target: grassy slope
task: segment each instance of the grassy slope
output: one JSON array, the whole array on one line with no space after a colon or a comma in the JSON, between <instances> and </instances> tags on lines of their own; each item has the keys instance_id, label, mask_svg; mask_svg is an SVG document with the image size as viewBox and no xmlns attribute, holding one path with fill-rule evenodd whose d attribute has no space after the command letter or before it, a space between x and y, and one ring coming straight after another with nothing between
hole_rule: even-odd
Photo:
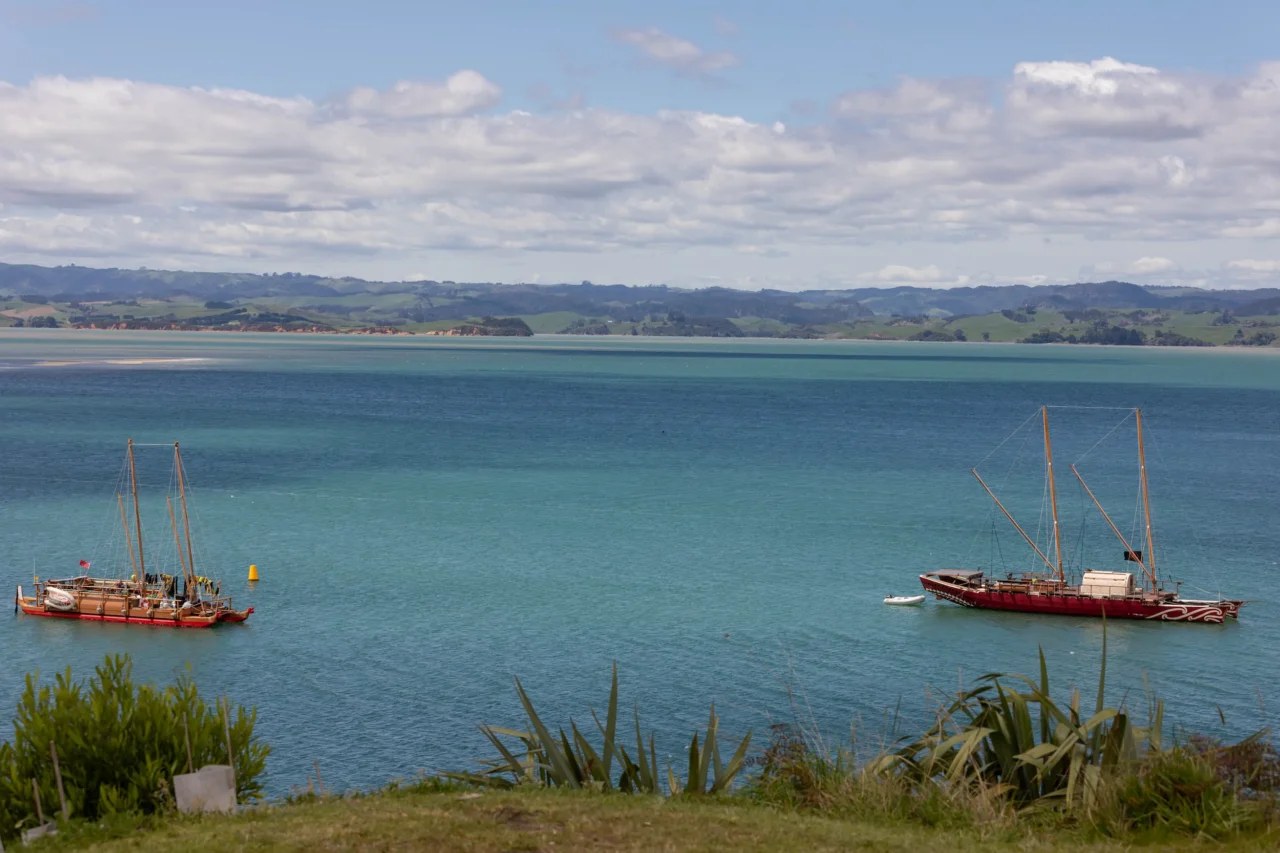
<instances>
[{"instance_id":1,"label":"grassy slope","mask_svg":"<svg viewBox=\"0 0 1280 853\"><path fill-rule=\"evenodd\" d=\"M452 850L477 852L522 850L685 851L746 851L841 850L966 853L970 851L1118 851L1131 849L1131 843L1089 842L1079 835L1029 837L1024 834L929 829L911 825L872 824L782 812L740 801L696 802L541 791L425 794L404 791L355 799L334 799L260 810L231 818L176 819L154 830L137 832L125 821L63 837L38 849L55 850L87 849L111 853L182 850L186 853L220 850ZM1142 845L1147 851L1186 850L1247 851L1275 849L1276 838L1261 838L1227 844L1194 844L1186 839Z\"/></svg>"},{"instance_id":2,"label":"grassy slope","mask_svg":"<svg viewBox=\"0 0 1280 853\"><path fill-rule=\"evenodd\" d=\"M788 324L772 318L744 317L742 318L731 318L731 321L745 332L752 332L766 330L777 332L781 332L790 328Z\"/></svg>"},{"instance_id":3,"label":"grassy slope","mask_svg":"<svg viewBox=\"0 0 1280 853\"><path fill-rule=\"evenodd\" d=\"M584 319L583 315L567 311L540 314L518 315L520 319L524 320L535 334L553 334L559 332L567 327L576 320Z\"/></svg>"},{"instance_id":4,"label":"grassy slope","mask_svg":"<svg viewBox=\"0 0 1280 853\"><path fill-rule=\"evenodd\" d=\"M1213 326L1212 322L1220 315L1213 313L1190 314L1185 312L1171 312L1170 320L1163 325L1165 329L1220 345L1231 341L1239 324ZM1258 330L1245 327L1244 332L1247 336ZM1256 318L1273 322L1280 318Z\"/></svg>"},{"instance_id":5,"label":"grassy slope","mask_svg":"<svg viewBox=\"0 0 1280 853\"><path fill-rule=\"evenodd\" d=\"M1006 342L1018 340L1038 330L1041 325L1047 325L1051 312L1038 312L1037 318L1029 323L1019 323L1009 319L998 313L980 316L965 317L952 320L945 326L949 330L961 329L969 341L982 341L984 332L988 333L992 342ZM1054 322L1051 327L1057 328L1064 323L1061 315L1053 315ZM1034 320L1040 320L1039 324Z\"/></svg>"}]
</instances>

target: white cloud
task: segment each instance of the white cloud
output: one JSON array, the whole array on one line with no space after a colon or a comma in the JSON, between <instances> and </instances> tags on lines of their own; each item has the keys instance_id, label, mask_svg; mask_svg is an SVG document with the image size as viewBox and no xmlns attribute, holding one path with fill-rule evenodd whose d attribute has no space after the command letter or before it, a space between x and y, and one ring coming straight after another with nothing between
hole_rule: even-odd
<instances>
[{"instance_id":1,"label":"white cloud","mask_svg":"<svg viewBox=\"0 0 1280 853\"><path fill-rule=\"evenodd\" d=\"M957 287L994 286L1016 284L1062 284L1078 280L1039 274L1026 275L1012 274L997 275L987 271L968 273L957 273L935 264L918 267L896 264L889 264L872 271L863 272L840 282L838 286L878 287L913 286L944 289Z\"/></svg>"},{"instance_id":2,"label":"white cloud","mask_svg":"<svg viewBox=\"0 0 1280 853\"><path fill-rule=\"evenodd\" d=\"M1280 259L1235 259L1224 264L1222 269L1214 271L1204 277L1222 286L1253 287L1280 287Z\"/></svg>"},{"instance_id":3,"label":"white cloud","mask_svg":"<svg viewBox=\"0 0 1280 853\"><path fill-rule=\"evenodd\" d=\"M1242 259L1229 261L1227 267L1234 270L1239 270L1247 272L1274 273L1280 273L1280 260L1268 260Z\"/></svg>"},{"instance_id":4,"label":"white cloud","mask_svg":"<svg viewBox=\"0 0 1280 853\"><path fill-rule=\"evenodd\" d=\"M734 22L719 15L713 16L713 24L718 34L725 37L733 37L738 35L740 31L739 26Z\"/></svg>"},{"instance_id":5,"label":"white cloud","mask_svg":"<svg viewBox=\"0 0 1280 853\"><path fill-rule=\"evenodd\" d=\"M1165 74L1156 69L1107 58L1088 63L1068 62L1028 62L1016 64L1013 79L1006 92L1006 103L1011 121L1026 133L1059 134L1152 140L1175 140L1207 134L1224 111L1232 109L1237 94L1209 80Z\"/></svg>"},{"instance_id":6,"label":"white cloud","mask_svg":"<svg viewBox=\"0 0 1280 853\"><path fill-rule=\"evenodd\" d=\"M1118 61L1109 57L1087 63L1058 61L1048 62L1025 62L1017 64L1014 69L1015 79L1033 84L1041 84L1064 89L1073 89L1082 94L1097 96L1115 96L1120 90L1122 82L1130 78L1136 78L1159 81L1160 75L1158 69Z\"/></svg>"},{"instance_id":7,"label":"white cloud","mask_svg":"<svg viewBox=\"0 0 1280 853\"><path fill-rule=\"evenodd\" d=\"M889 264L873 272L860 274L859 278L865 281L874 281L890 283L913 283L942 281L944 275L941 269L934 265L922 267L913 267L905 265Z\"/></svg>"},{"instance_id":8,"label":"white cloud","mask_svg":"<svg viewBox=\"0 0 1280 853\"><path fill-rule=\"evenodd\" d=\"M1126 269L1128 273L1141 276L1169 272L1177 269L1178 265L1170 259L1162 257L1142 257L1129 264Z\"/></svg>"},{"instance_id":9,"label":"white cloud","mask_svg":"<svg viewBox=\"0 0 1280 853\"><path fill-rule=\"evenodd\" d=\"M717 252L744 265L720 271L713 258L694 274L763 280L749 265L785 255L792 275L816 279L837 269L869 270L900 258L925 257L937 265L888 265L871 276L885 282L956 283L952 269L990 268L1012 240L1048 247L1010 263L1063 279L1101 256L1137 259L1087 269L1162 280L1259 281L1270 270L1231 258L1267 255L1262 241L1280 233L1280 64L1267 64L1242 77L1211 79L1101 61L1021 64L1003 84L969 80L900 80L888 88L850 91L833 101L828 120L791 126L698 110L635 114L582 105L538 115L497 111L502 89L477 71L460 71L443 81L404 81L384 91L360 88L325 101L102 78L40 77L19 86L0 82L0 256L38 262L110 258L123 265L226 265L218 259L297 259L357 275L370 258L404 258L399 271L431 269L427 252L472 253L495 277L526 252L657 258L635 276L661 281L683 264L676 250ZM688 74L728 67L696 46L651 30L623 39ZM849 262L846 253L863 247L911 244L911 253ZM1214 260L1161 246L1216 245ZM1068 256L1065 242L1088 254Z\"/></svg>"},{"instance_id":10,"label":"white cloud","mask_svg":"<svg viewBox=\"0 0 1280 853\"><path fill-rule=\"evenodd\" d=\"M343 101L351 115L395 119L433 118L465 115L494 106L500 99L501 89L478 72L471 70L462 70L452 75L442 84L417 81L399 81L388 91L379 91L365 87L353 89Z\"/></svg>"},{"instance_id":11,"label":"white cloud","mask_svg":"<svg viewBox=\"0 0 1280 853\"><path fill-rule=\"evenodd\" d=\"M1242 269L1252 273L1280 273L1280 260L1256 260L1247 259L1243 260L1227 261L1230 269Z\"/></svg>"},{"instance_id":12,"label":"white cloud","mask_svg":"<svg viewBox=\"0 0 1280 853\"><path fill-rule=\"evenodd\" d=\"M1222 232L1225 236L1240 238L1262 238L1267 239L1280 237L1280 218L1275 217L1234 224L1223 228Z\"/></svg>"},{"instance_id":13,"label":"white cloud","mask_svg":"<svg viewBox=\"0 0 1280 853\"><path fill-rule=\"evenodd\" d=\"M635 47L649 60L682 73L705 74L726 69L737 65L739 61L736 55L727 51L707 52L694 43L667 33L656 28L640 29L621 29L613 31L613 37L618 41Z\"/></svg>"},{"instance_id":14,"label":"white cloud","mask_svg":"<svg viewBox=\"0 0 1280 853\"><path fill-rule=\"evenodd\" d=\"M953 113L958 108L984 99L986 86L980 81L966 80L938 80L902 78L892 89L853 90L836 98L832 105L833 112L839 116L866 119L893 117L913 117Z\"/></svg>"},{"instance_id":15,"label":"white cloud","mask_svg":"<svg viewBox=\"0 0 1280 853\"><path fill-rule=\"evenodd\" d=\"M1082 266L1073 280L1097 280L1118 278L1145 284L1218 288L1248 288L1280 286L1280 260L1239 259L1226 261L1216 265L1193 265L1181 264L1167 258L1155 256L1144 256L1128 262L1106 261Z\"/></svg>"},{"instance_id":16,"label":"white cloud","mask_svg":"<svg viewBox=\"0 0 1280 853\"><path fill-rule=\"evenodd\" d=\"M1083 272L1089 275L1122 276L1145 277L1154 276L1179 270L1179 264L1165 257L1144 256L1129 262L1119 263L1112 261L1106 261L1090 265L1084 268Z\"/></svg>"},{"instance_id":17,"label":"white cloud","mask_svg":"<svg viewBox=\"0 0 1280 853\"><path fill-rule=\"evenodd\" d=\"M742 244L735 247L735 251L740 254L774 258L787 257L789 253L776 247L768 246L761 246L753 244Z\"/></svg>"},{"instance_id":18,"label":"white cloud","mask_svg":"<svg viewBox=\"0 0 1280 853\"><path fill-rule=\"evenodd\" d=\"M556 97L551 88L545 84L534 84L526 88L526 94L542 108L546 110L561 110L574 111L583 109L586 105L585 95L579 91L570 92L566 97Z\"/></svg>"}]
</instances>

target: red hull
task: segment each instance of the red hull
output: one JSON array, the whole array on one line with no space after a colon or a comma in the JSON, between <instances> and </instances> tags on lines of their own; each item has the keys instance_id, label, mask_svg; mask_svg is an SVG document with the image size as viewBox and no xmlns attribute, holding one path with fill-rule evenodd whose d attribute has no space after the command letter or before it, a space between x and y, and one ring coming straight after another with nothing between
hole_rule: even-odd
<instances>
[{"instance_id":1,"label":"red hull","mask_svg":"<svg viewBox=\"0 0 1280 853\"><path fill-rule=\"evenodd\" d=\"M255 612L253 606L244 611L225 611L218 614L218 621L238 624L247 620L247 618Z\"/></svg>"},{"instance_id":2,"label":"red hull","mask_svg":"<svg viewBox=\"0 0 1280 853\"><path fill-rule=\"evenodd\" d=\"M985 580L977 583L967 583L931 575L920 575L921 585L939 599L974 608L1031 613L1124 619L1221 623L1227 618L1236 619L1241 601L1208 601L1136 596L1105 598L1083 595L1069 589L1059 592L1039 592L1007 591L991 588Z\"/></svg>"},{"instance_id":3,"label":"red hull","mask_svg":"<svg viewBox=\"0 0 1280 853\"><path fill-rule=\"evenodd\" d=\"M20 605L25 615L64 619L137 625L162 628L210 628L217 624L216 620L195 622L182 620L145 618L66 612L49 611L42 608Z\"/></svg>"}]
</instances>

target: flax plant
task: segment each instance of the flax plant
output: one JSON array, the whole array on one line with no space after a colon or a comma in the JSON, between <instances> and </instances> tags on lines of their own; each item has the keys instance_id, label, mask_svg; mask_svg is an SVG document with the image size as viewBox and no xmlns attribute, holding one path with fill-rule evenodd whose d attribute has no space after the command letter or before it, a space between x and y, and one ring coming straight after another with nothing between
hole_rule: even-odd
<instances>
[{"instance_id":1,"label":"flax plant","mask_svg":"<svg viewBox=\"0 0 1280 853\"><path fill-rule=\"evenodd\" d=\"M601 740L596 747L571 719L568 734L562 726L554 734L540 717L518 678L514 683L528 722L528 729L520 730L484 725L478 727L498 752L498 758L480 760L482 771L445 774L451 778L494 787L529 785L670 796L715 794L727 791L742 769L752 736L748 731L726 764L722 759L718 736L719 718L712 703L707 725L701 739L696 731L689 745L687 772L682 780L669 764L664 777L659 770L654 735L644 738L637 707L633 712L635 736L634 752L618 741L618 680L615 662L605 719L602 723L594 710L590 713ZM503 738L518 740L520 747L509 746Z\"/></svg>"},{"instance_id":2,"label":"flax plant","mask_svg":"<svg viewBox=\"0 0 1280 853\"><path fill-rule=\"evenodd\" d=\"M1127 710L1105 707L1106 663L1105 627L1096 706L1088 718L1081 713L1079 693L1074 691L1066 707L1052 699L1045 655L1039 651L1039 683L1023 675L993 674L983 675L975 688L958 693L929 730L872 763L877 774L899 776L919 786L938 784L987 789L1008 798L1018 809L1052 807L1090 810L1096 805L1104 778L1132 770L1144 756L1160 752L1164 704L1158 700L1150 703L1149 726L1136 726Z\"/></svg>"}]
</instances>

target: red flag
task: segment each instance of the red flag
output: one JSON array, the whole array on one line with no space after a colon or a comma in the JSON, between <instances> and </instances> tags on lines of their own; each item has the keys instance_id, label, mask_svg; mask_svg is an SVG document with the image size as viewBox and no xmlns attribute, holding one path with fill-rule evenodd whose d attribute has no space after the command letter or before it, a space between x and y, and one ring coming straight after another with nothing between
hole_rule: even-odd
<instances>
[{"instance_id":1,"label":"red flag","mask_svg":"<svg viewBox=\"0 0 1280 853\"><path fill-rule=\"evenodd\" d=\"M90 568L90 562L83 559L79 560L79 567L86 569Z\"/></svg>"}]
</instances>

